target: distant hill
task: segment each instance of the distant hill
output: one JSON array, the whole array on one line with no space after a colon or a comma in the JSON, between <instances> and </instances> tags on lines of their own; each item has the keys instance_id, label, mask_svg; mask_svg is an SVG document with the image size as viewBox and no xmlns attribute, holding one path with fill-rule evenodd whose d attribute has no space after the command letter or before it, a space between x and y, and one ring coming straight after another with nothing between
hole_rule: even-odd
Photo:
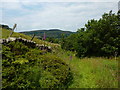
<instances>
[{"instance_id":1,"label":"distant hill","mask_svg":"<svg viewBox=\"0 0 120 90\"><path fill-rule=\"evenodd\" d=\"M72 34L76 32L67 31L63 31L58 29L52 29L48 30L41 30L31 31L19 32L27 35L31 35L30 36L34 34L36 34L34 35L38 38L42 38L45 32L46 36L47 37L52 37L57 38L61 38L61 36L63 33L65 37L70 36L68 35Z\"/></svg>"},{"instance_id":2,"label":"distant hill","mask_svg":"<svg viewBox=\"0 0 120 90\"><path fill-rule=\"evenodd\" d=\"M0 24L0 28L11 30L13 30L7 25Z\"/></svg>"}]
</instances>

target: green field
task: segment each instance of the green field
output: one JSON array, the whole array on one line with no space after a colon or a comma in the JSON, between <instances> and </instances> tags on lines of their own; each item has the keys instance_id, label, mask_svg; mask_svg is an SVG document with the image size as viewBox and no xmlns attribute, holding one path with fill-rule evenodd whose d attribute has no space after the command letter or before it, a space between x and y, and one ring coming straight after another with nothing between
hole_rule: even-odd
<instances>
[{"instance_id":1,"label":"green field","mask_svg":"<svg viewBox=\"0 0 120 90\"><path fill-rule=\"evenodd\" d=\"M86 58L80 59L74 56L75 55L70 52L63 51L60 53L59 51L58 56L63 58L70 66L73 73L73 83L68 87L71 88L118 88L118 60L120 60L120 58L116 58L118 59L116 61L113 57L113 59L108 59L100 57ZM73 55L72 58L72 60L70 59L70 55Z\"/></svg>"},{"instance_id":2,"label":"green field","mask_svg":"<svg viewBox=\"0 0 120 90\"><path fill-rule=\"evenodd\" d=\"M68 88L118 88L118 62L120 59L118 56L116 60L114 58L110 59L100 57L84 58L81 59L76 57L74 52L66 51L60 48L60 45L56 44L48 43L50 42L46 42L45 41L46 45L53 47L53 51L55 52L49 53L43 58L54 58L54 54L57 58L58 57L66 63L67 63L70 68L72 74L71 81L67 83L69 83ZM17 33L15 33L11 36L14 37L20 37L25 38L29 40L32 38L23 34ZM7 38L9 35L10 31L8 30L3 29L2 32L2 38ZM35 74L38 76L40 74L37 74L39 70L34 67L32 67L34 68L29 70L36 72ZM40 44L44 43L44 42L36 38L33 41ZM45 73L43 74L47 76L46 77L54 78L53 76L49 76L52 74L45 74ZM41 80L45 79L45 77L44 76ZM36 65L40 64L38 63L34 64ZM6 70L8 69L3 69L3 71ZM12 86L13 83L9 84ZM37 50L36 54L38 52ZM30 67L26 68L29 69L29 68ZM22 76L22 74L19 75ZM42 82L42 81L40 82L43 84ZM37 88L37 83L36 86ZM33 74L29 74L31 75ZM34 77L34 75L32 76ZM44 86L46 85L42 85ZM21 69L22 71L22 68ZM34 69L36 70L33 70ZM16 82L17 84L17 81Z\"/></svg>"}]
</instances>

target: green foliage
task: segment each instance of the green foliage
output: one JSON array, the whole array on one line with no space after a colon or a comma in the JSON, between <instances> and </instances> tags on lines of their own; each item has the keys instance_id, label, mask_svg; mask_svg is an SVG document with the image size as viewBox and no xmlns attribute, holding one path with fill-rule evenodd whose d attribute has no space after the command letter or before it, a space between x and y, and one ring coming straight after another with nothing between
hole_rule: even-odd
<instances>
[{"instance_id":1,"label":"green foliage","mask_svg":"<svg viewBox=\"0 0 120 90\"><path fill-rule=\"evenodd\" d=\"M43 50L44 51L42 51L37 48L28 48L27 46L20 42L10 42L9 44L5 45L3 45L3 49L2 54L3 58L2 63L2 82L3 88L7 89L8 88L37 88L46 88L63 87L68 87L66 81L69 81L70 68L69 67L65 62L56 56L52 54L47 54L47 52Z\"/></svg>"},{"instance_id":2,"label":"green foliage","mask_svg":"<svg viewBox=\"0 0 120 90\"><path fill-rule=\"evenodd\" d=\"M50 77L54 77L54 79L49 82L52 82L48 85L52 85L49 87L67 87L67 83L70 82L70 78L72 77L69 77L70 73L70 69L68 65L62 60L54 55L50 54L46 54L48 55L44 55L40 58L42 58L41 61L40 61L43 68L43 70L47 71L47 72L51 73ZM54 81L55 79L55 83ZM69 82L66 82L67 81ZM52 84L53 83L55 84Z\"/></svg>"},{"instance_id":3,"label":"green foliage","mask_svg":"<svg viewBox=\"0 0 120 90\"><path fill-rule=\"evenodd\" d=\"M18 58L18 59L11 63L16 64L22 64L30 62L26 59L22 58Z\"/></svg>"},{"instance_id":4,"label":"green foliage","mask_svg":"<svg viewBox=\"0 0 120 90\"><path fill-rule=\"evenodd\" d=\"M40 81L39 79L39 84L40 84L42 88L52 88L56 87L56 86L59 82L60 81L56 79L50 72L46 71L45 70L42 74Z\"/></svg>"},{"instance_id":5,"label":"green foliage","mask_svg":"<svg viewBox=\"0 0 120 90\"><path fill-rule=\"evenodd\" d=\"M103 15L101 16L103 17L98 20L89 20L87 24L85 24L85 28L78 29L77 33L69 36L70 37L68 37L64 39L64 43L61 44L62 48L68 50L75 51L77 52L77 56L79 57L92 56L104 56L109 57L114 56L117 52L117 56L119 56L120 52L120 30L119 23L120 25L119 18L119 13L118 15L112 14L112 12L111 10L108 14L106 13Z\"/></svg>"},{"instance_id":6,"label":"green foliage","mask_svg":"<svg viewBox=\"0 0 120 90\"><path fill-rule=\"evenodd\" d=\"M18 42L12 42L7 45L11 48L11 52L15 53L13 54L16 55L22 55L23 53L23 55L30 49L22 43Z\"/></svg>"},{"instance_id":7,"label":"green foliage","mask_svg":"<svg viewBox=\"0 0 120 90\"><path fill-rule=\"evenodd\" d=\"M53 43L60 43L60 39L52 37L48 37L47 36L46 41Z\"/></svg>"},{"instance_id":8,"label":"green foliage","mask_svg":"<svg viewBox=\"0 0 120 90\"><path fill-rule=\"evenodd\" d=\"M71 70L73 78L72 83L67 87L70 88L118 88L119 75L118 72L119 74L118 67L119 69L118 65L120 58L117 57L117 60L113 59L115 58L109 59L100 57L84 58L81 59L75 56L74 57L74 53L69 51L61 50L61 53L59 50L58 55L58 56L65 60L66 62L67 63L68 63L71 68ZM72 60L70 59L70 55L72 56Z\"/></svg>"}]
</instances>

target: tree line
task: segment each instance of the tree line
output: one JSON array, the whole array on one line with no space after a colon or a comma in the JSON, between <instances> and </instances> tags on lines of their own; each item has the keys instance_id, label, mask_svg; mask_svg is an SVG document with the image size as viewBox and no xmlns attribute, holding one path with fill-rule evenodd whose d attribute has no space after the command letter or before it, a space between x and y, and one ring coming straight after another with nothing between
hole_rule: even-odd
<instances>
[{"instance_id":1,"label":"tree line","mask_svg":"<svg viewBox=\"0 0 120 90\"><path fill-rule=\"evenodd\" d=\"M113 13L112 14L112 10L108 13L104 13L100 19L98 20L93 19L88 21L84 28L81 28L77 30L77 33L71 35L66 38L63 35L62 40L61 47L66 50L75 51L77 56L80 57L81 57L102 56L108 57L115 56L119 56L120 52L120 11L117 12L117 14Z\"/></svg>"}]
</instances>

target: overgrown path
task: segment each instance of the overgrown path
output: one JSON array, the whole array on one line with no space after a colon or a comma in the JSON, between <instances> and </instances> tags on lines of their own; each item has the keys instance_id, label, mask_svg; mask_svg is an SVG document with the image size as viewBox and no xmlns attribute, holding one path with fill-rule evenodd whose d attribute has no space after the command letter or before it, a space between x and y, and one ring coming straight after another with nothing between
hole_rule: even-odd
<instances>
[{"instance_id":1,"label":"overgrown path","mask_svg":"<svg viewBox=\"0 0 120 90\"><path fill-rule=\"evenodd\" d=\"M67 51L61 50L61 52L59 51L57 55L63 59L70 66L73 74L73 83L68 87L71 88L118 88L118 62L119 58L118 58L115 60L114 58L110 59L99 57L83 58L81 59L76 57L75 54L69 51ZM72 59L71 57L72 55Z\"/></svg>"}]
</instances>

